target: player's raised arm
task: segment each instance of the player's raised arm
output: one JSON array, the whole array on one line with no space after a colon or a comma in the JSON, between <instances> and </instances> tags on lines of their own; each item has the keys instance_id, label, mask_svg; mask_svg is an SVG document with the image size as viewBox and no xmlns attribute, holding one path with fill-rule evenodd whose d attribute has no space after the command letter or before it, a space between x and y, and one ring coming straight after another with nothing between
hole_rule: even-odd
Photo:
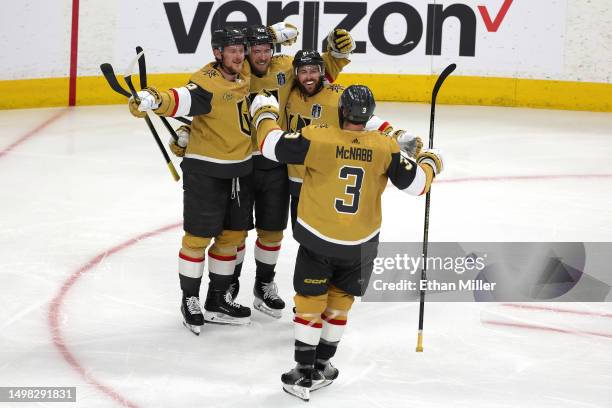
<instances>
[{"instance_id":1,"label":"player's raised arm","mask_svg":"<svg viewBox=\"0 0 612 408\"><path fill-rule=\"evenodd\" d=\"M211 111L211 104L212 94L194 83L191 82L185 86L161 91L153 87L145 88L137 93L140 103L130 97L129 106L130 110L133 115L139 117L143 117L146 111L151 110L160 116L172 117L179 116L190 116L206 114Z\"/></svg>"},{"instance_id":2,"label":"player's raised arm","mask_svg":"<svg viewBox=\"0 0 612 408\"><path fill-rule=\"evenodd\" d=\"M330 82L334 82L344 67L350 63L350 55L355 49L355 42L350 33L346 30L341 28L337 28L330 31L327 38L328 43L327 48L327 52L322 53L322 57L325 65L325 73L326 79Z\"/></svg>"},{"instance_id":3,"label":"player's raised arm","mask_svg":"<svg viewBox=\"0 0 612 408\"><path fill-rule=\"evenodd\" d=\"M256 96L251 104L250 111L254 124L257 130L257 140L261 153L267 158L279 162L293 164L303 164L310 146L310 141L300 133L292 133L284 132L277 123L279 107L278 102L274 96L266 92L262 92Z\"/></svg>"},{"instance_id":4,"label":"player's raised arm","mask_svg":"<svg viewBox=\"0 0 612 408\"><path fill-rule=\"evenodd\" d=\"M404 150L396 151L392 152L392 159L387 172L387 176L396 187L407 194L416 195L421 195L428 192L433 180L443 169L443 161L441 153L438 149L425 149L417 156L416 160L411 158Z\"/></svg>"},{"instance_id":5,"label":"player's raised arm","mask_svg":"<svg viewBox=\"0 0 612 408\"><path fill-rule=\"evenodd\" d=\"M420 153L423 146L423 143L421 138L402 129L395 130L392 125L388 122L375 115L373 115L368 121L365 126L365 130L378 130L382 132L396 140L400 146L400 149L407 153L409 157L416 158Z\"/></svg>"}]
</instances>

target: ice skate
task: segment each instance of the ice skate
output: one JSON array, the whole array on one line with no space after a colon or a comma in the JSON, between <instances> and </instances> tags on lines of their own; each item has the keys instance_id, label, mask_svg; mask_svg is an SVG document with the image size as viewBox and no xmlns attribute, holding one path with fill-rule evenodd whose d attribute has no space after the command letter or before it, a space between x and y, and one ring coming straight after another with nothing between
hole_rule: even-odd
<instances>
[{"instance_id":1,"label":"ice skate","mask_svg":"<svg viewBox=\"0 0 612 408\"><path fill-rule=\"evenodd\" d=\"M261 312L277 319L281 318L285 303L278 295L278 290L275 282L264 283L256 279L253 292L255 297L254 300L253 305L255 309Z\"/></svg>"},{"instance_id":2,"label":"ice skate","mask_svg":"<svg viewBox=\"0 0 612 408\"><path fill-rule=\"evenodd\" d=\"M313 368L307 367L303 367L298 364L296 367L281 376L281 380L283 383L283 390L292 395L305 401L309 401L310 396L310 392L313 386L320 384L324 381L322 374Z\"/></svg>"},{"instance_id":3,"label":"ice skate","mask_svg":"<svg viewBox=\"0 0 612 408\"><path fill-rule=\"evenodd\" d=\"M237 325L246 325L250 324L250 317L251 313L250 308L241 305L235 302L234 301L229 291L209 291L205 304L204 320L211 323Z\"/></svg>"},{"instance_id":4,"label":"ice skate","mask_svg":"<svg viewBox=\"0 0 612 408\"><path fill-rule=\"evenodd\" d=\"M315 391L322 388L332 384L339 374L339 370L333 366L329 360L325 361L321 360L317 360L314 368L318 371L322 378L322 381L312 385L311 391Z\"/></svg>"},{"instance_id":5,"label":"ice skate","mask_svg":"<svg viewBox=\"0 0 612 408\"><path fill-rule=\"evenodd\" d=\"M199 299L198 297L194 296L187 297L183 296L181 304L181 312L183 316L183 325L189 330L196 335L200 334L201 327L204 323L204 320Z\"/></svg>"}]
</instances>

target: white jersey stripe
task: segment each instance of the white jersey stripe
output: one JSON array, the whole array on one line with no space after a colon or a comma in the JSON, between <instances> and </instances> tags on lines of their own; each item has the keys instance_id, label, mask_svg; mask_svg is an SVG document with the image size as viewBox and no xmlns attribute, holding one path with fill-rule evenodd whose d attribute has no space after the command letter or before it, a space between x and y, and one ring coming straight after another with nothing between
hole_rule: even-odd
<instances>
[{"instance_id":1,"label":"white jersey stripe","mask_svg":"<svg viewBox=\"0 0 612 408\"><path fill-rule=\"evenodd\" d=\"M279 129L274 129L268 133L265 139L261 150L263 155L267 158L271 160L278 161L276 155L275 151L276 145L282 136L284 132Z\"/></svg>"},{"instance_id":2,"label":"white jersey stripe","mask_svg":"<svg viewBox=\"0 0 612 408\"><path fill-rule=\"evenodd\" d=\"M418 165L417 166L416 174L411 184L406 188L402 190L405 193L412 195L418 195L422 194L425 188L426 184L426 175L423 169Z\"/></svg>"},{"instance_id":3,"label":"white jersey stripe","mask_svg":"<svg viewBox=\"0 0 612 408\"><path fill-rule=\"evenodd\" d=\"M173 88L177 95L178 95L176 111L174 115L176 117L188 115L190 111L192 102L191 95L189 91L186 87L181 87L179 88Z\"/></svg>"}]
</instances>

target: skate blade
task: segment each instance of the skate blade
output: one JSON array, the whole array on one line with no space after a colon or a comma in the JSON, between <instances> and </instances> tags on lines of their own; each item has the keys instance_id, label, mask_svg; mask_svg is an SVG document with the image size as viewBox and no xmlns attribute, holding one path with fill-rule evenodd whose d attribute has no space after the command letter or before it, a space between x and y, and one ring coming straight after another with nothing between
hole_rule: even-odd
<instances>
[{"instance_id":1,"label":"skate blade","mask_svg":"<svg viewBox=\"0 0 612 408\"><path fill-rule=\"evenodd\" d=\"M333 382L333 380L323 380L321 381L313 382L313 384L310 389L311 391L315 391L328 386L332 384Z\"/></svg>"},{"instance_id":2,"label":"skate blade","mask_svg":"<svg viewBox=\"0 0 612 408\"><path fill-rule=\"evenodd\" d=\"M309 396L310 390L309 388L308 388L296 385L283 384L283 390L289 394L294 396L304 401L309 401L310 395Z\"/></svg>"},{"instance_id":3,"label":"skate blade","mask_svg":"<svg viewBox=\"0 0 612 408\"><path fill-rule=\"evenodd\" d=\"M238 318L232 317L223 313L217 312L208 312L208 311L204 313L204 320L209 323L217 324L230 325L236 325L238 326L247 325L251 324L250 317Z\"/></svg>"},{"instance_id":4,"label":"skate blade","mask_svg":"<svg viewBox=\"0 0 612 408\"><path fill-rule=\"evenodd\" d=\"M256 298L255 297L253 305L255 309L263 313L276 319L280 319L282 316L282 309L273 309L267 306L263 301Z\"/></svg>"},{"instance_id":5,"label":"skate blade","mask_svg":"<svg viewBox=\"0 0 612 408\"><path fill-rule=\"evenodd\" d=\"M183 325L190 331L197 336L200 336L201 326L191 325L184 321L183 320Z\"/></svg>"}]
</instances>

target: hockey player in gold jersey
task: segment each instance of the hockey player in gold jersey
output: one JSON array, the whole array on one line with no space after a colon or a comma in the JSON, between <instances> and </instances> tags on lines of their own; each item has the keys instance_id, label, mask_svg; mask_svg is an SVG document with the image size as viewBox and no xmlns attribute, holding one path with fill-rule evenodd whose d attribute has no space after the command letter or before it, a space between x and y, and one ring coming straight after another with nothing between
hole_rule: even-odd
<instances>
[{"instance_id":1,"label":"hockey player in gold jersey","mask_svg":"<svg viewBox=\"0 0 612 408\"><path fill-rule=\"evenodd\" d=\"M261 155L257 147L256 136L253 131L253 161L254 167L252 189L254 219L249 228L256 228L257 236L254 250L256 269L254 289L254 308L279 319L286 303L278 296L278 291L274 281L276 264L280 251L283 232L287 225L289 201L287 171L286 165L268 160ZM274 44L290 45L295 42L298 34L297 29L289 23L280 22L267 27L260 25L248 26L245 31L248 44L247 63L244 70L250 70L251 98L264 89L275 95L283 107L290 92L294 79L293 58L285 55L274 55ZM326 69L328 81L333 81L345 65L349 63L349 57L354 48L354 42L347 30L333 29L329 35L330 49L322 56L322 63ZM239 249L231 292L235 300L240 286L239 277L241 273L245 247L243 242Z\"/></svg>"},{"instance_id":2,"label":"hockey player in gold jersey","mask_svg":"<svg viewBox=\"0 0 612 408\"><path fill-rule=\"evenodd\" d=\"M182 158L184 200L184 235L179 255L179 279L183 294L181 306L185 326L198 335L204 321L244 325L250 321L250 309L234 302L228 291L233 278L238 249L248 225L250 204L249 185L252 169L250 118L248 109L249 79L241 74L245 57L246 41L241 29L227 27L213 31L212 44L215 60L193 74L187 85L163 91L148 87L138 93L139 100L130 99L130 111L137 116L143 116L149 109L162 116L193 116L191 131L180 129L178 142L171 145L173 152ZM209 285L203 314L200 306L199 293L204 267L205 249L213 242L208 251Z\"/></svg>"},{"instance_id":3,"label":"hockey player in gold jersey","mask_svg":"<svg viewBox=\"0 0 612 408\"><path fill-rule=\"evenodd\" d=\"M367 131L364 127L373 115L375 104L371 91L366 86L352 85L342 92L338 109L340 127L323 124L306 126L298 132L291 133L282 131L275 120L278 116L278 104L272 95L258 95L251 104L251 111L262 153L270 159L287 163L304 164L305 171L294 237L300 244L294 273L295 305L295 368L281 376L284 390L307 401L310 391L330 384L338 375L338 370L328 361L334 356L347 321L347 316L355 297L363 295L376 254L376 247L364 244L377 241L381 224L381 196L389 180L399 189L409 194L418 195L425 193L436 175L443 170L441 154L433 150L422 150L414 160L406 154L395 139L386 137L378 130Z\"/></svg>"},{"instance_id":4,"label":"hockey player in gold jersey","mask_svg":"<svg viewBox=\"0 0 612 408\"><path fill-rule=\"evenodd\" d=\"M283 110L281 105L281 113L280 124L282 129L292 132L298 131L303 127L313 124L326 124L338 127L339 121L337 110L339 100L344 88L336 84L325 83L323 74L325 70L321 56L316 50L299 50L292 61L295 73L295 83ZM421 139L403 130L395 130L389 123L374 115L365 125L366 130L379 130L391 137L395 137L410 157L415 157L422 147ZM305 170L303 165L289 164L288 169L292 224L295 225L301 185Z\"/></svg>"}]
</instances>

